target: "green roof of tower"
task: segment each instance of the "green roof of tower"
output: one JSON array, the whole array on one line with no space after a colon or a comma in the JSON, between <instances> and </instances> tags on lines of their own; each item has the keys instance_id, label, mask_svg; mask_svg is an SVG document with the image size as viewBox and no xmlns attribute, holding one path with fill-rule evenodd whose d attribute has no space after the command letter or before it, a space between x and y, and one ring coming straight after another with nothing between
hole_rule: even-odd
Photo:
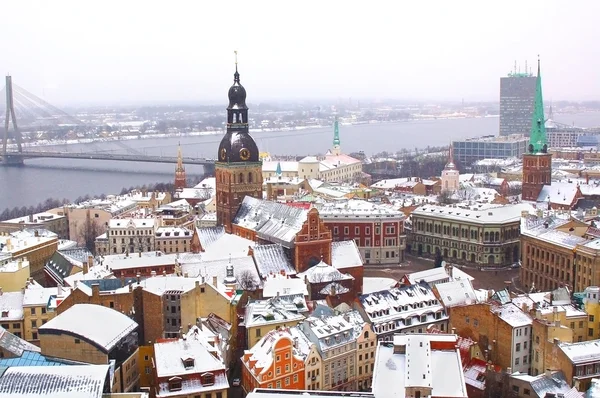
<instances>
[{"instance_id":1,"label":"green roof of tower","mask_svg":"<svg viewBox=\"0 0 600 398\"><path fill-rule=\"evenodd\" d=\"M340 145L339 128L338 118L336 115L334 123L334 133L333 144L334 146L338 146Z\"/></svg>"},{"instance_id":2,"label":"green roof of tower","mask_svg":"<svg viewBox=\"0 0 600 398\"><path fill-rule=\"evenodd\" d=\"M530 138L529 153L543 153L547 152L547 139L545 127L544 109L543 102L541 77L540 66L540 62L538 58L538 67L535 98L532 122L532 126L530 134Z\"/></svg>"}]
</instances>

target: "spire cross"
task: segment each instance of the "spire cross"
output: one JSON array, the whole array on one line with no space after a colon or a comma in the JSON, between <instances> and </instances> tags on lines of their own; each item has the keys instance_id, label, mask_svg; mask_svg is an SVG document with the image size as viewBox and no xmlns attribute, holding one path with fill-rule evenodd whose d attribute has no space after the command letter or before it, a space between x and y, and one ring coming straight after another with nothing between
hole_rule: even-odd
<instances>
[{"instance_id":1,"label":"spire cross","mask_svg":"<svg viewBox=\"0 0 600 398\"><path fill-rule=\"evenodd\" d=\"M234 51L235 63L236 71L237 73L237 67L238 63L237 56L237 50Z\"/></svg>"}]
</instances>

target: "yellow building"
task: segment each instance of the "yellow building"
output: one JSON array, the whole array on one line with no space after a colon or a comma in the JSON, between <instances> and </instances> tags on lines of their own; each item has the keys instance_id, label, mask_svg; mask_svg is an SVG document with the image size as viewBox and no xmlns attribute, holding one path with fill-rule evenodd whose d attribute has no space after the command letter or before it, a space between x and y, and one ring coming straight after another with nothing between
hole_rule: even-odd
<instances>
[{"instance_id":1,"label":"yellow building","mask_svg":"<svg viewBox=\"0 0 600 398\"><path fill-rule=\"evenodd\" d=\"M139 346L138 372L140 376L139 383L140 388L145 387L153 388L154 377L152 370L152 361L154 354L154 344L150 344L146 345Z\"/></svg>"},{"instance_id":2,"label":"yellow building","mask_svg":"<svg viewBox=\"0 0 600 398\"><path fill-rule=\"evenodd\" d=\"M30 276L41 282L44 278L44 266L47 260L55 253L58 248L58 239L55 233L51 233L46 236L39 236L37 230L33 231L26 230L14 232L10 234L4 234L0 235L0 254L10 254L14 260L23 259L27 259L29 262Z\"/></svg>"},{"instance_id":3,"label":"yellow building","mask_svg":"<svg viewBox=\"0 0 600 398\"><path fill-rule=\"evenodd\" d=\"M587 331L588 340L596 339L600 339L600 286L588 286L584 291L584 309L588 316L588 333Z\"/></svg>"},{"instance_id":4,"label":"yellow building","mask_svg":"<svg viewBox=\"0 0 600 398\"><path fill-rule=\"evenodd\" d=\"M298 325L305 317L298 312L298 308L292 303L281 302L276 296L275 298L264 300L256 300L248 302L245 313L244 322L246 330L246 347L252 347L264 336L269 332L280 327L290 327Z\"/></svg>"},{"instance_id":5,"label":"yellow building","mask_svg":"<svg viewBox=\"0 0 600 398\"><path fill-rule=\"evenodd\" d=\"M357 383L358 391L367 391L371 388L371 384L373 376L373 372L375 364L375 356L377 345L377 335L372 331L371 324L366 322L362 321L363 327L356 340L357 348L356 352L357 358Z\"/></svg>"},{"instance_id":6,"label":"yellow building","mask_svg":"<svg viewBox=\"0 0 600 398\"><path fill-rule=\"evenodd\" d=\"M38 328L42 355L94 364L109 364L111 360L115 360L115 369L112 392L127 392L139 390L138 352L137 335L138 324L127 316L117 311L103 306L90 304L76 304Z\"/></svg>"},{"instance_id":7,"label":"yellow building","mask_svg":"<svg viewBox=\"0 0 600 398\"><path fill-rule=\"evenodd\" d=\"M13 260L0 265L0 285L5 292L16 292L21 290L29 280L30 274L29 262L26 257L24 257L17 260Z\"/></svg>"},{"instance_id":8,"label":"yellow building","mask_svg":"<svg viewBox=\"0 0 600 398\"><path fill-rule=\"evenodd\" d=\"M305 390L321 390L323 385L322 359L315 343L311 342L303 332L297 327L290 327L289 330L293 338L295 347L304 359L305 385Z\"/></svg>"},{"instance_id":9,"label":"yellow building","mask_svg":"<svg viewBox=\"0 0 600 398\"><path fill-rule=\"evenodd\" d=\"M9 233L25 229L44 229L56 233L60 239L69 239L68 220L64 215L60 215L48 212L39 213L4 221L0 221L0 232Z\"/></svg>"},{"instance_id":10,"label":"yellow building","mask_svg":"<svg viewBox=\"0 0 600 398\"><path fill-rule=\"evenodd\" d=\"M3 292L3 290L0 286L0 326L11 333L20 338L24 338L23 333L23 292L20 290L16 292Z\"/></svg>"},{"instance_id":11,"label":"yellow building","mask_svg":"<svg viewBox=\"0 0 600 398\"><path fill-rule=\"evenodd\" d=\"M542 374L553 366L555 362L552 358L555 357L558 343L572 343L574 334L572 329L565 325L558 322L535 319L532 324L532 338L531 371L531 375L536 376Z\"/></svg>"},{"instance_id":12,"label":"yellow building","mask_svg":"<svg viewBox=\"0 0 600 398\"><path fill-rule=\"evenodd\" d=\"M38 328L45 324L56 315L55 311L49 309L49 303L52 296L56 296L65 295L61 287L51 288L44 288L37 285L29 285L24 289L23 304L23 329L24 333L23 338L31 343L39 346L39 337Z\"/></svg>"}]
</instances>

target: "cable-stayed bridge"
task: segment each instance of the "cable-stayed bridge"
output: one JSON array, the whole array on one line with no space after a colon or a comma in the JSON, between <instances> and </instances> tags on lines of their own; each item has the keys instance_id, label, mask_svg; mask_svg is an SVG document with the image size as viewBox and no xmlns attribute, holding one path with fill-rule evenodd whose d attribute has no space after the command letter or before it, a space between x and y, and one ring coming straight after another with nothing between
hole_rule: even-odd
<instances>
[{"instance_id":1,"label":"cable-stayed bridge","mask_svg":"<svg viewBox=\"0 0 600 398\"><path fill-rule=\"evenodd\" d=\"M129 147L121 141L111 141L128 153L122 154L110 153L108 151L74 152L35 150L23 149L23 140L22 131L58 130L67 132L75 130L89 128L83 122L30 93L26 90L14 84L11 76L6 76L6 85L0 92L0 109L5 108L6 112L0 116L0 128L4 127L2 134L2 150L0 154L0 165L24 165L24 159L47 158L124 161L162 163L177 163L177 156L159 156L147 155L138 150ZM214 160L205 158L183 157L184 164L201 165L210 170L214 167Z\"/></svg>"}]
</instances>

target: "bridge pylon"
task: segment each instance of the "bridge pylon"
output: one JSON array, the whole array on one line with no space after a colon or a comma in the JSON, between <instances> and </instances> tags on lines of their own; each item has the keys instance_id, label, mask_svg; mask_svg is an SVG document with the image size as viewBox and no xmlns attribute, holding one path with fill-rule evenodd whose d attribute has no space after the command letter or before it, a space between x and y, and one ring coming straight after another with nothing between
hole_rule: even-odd
<instances>
[{"instance_id":1,"label":"bridge pylon","mask_svg":"<svg viewBox=\"0 0 600 398\"><path fill-rule=\"evenodd\" d=\"M5 88L6 94L6 113L4 131L2 154L2 164L9 165L19 165L24 163L20 156L11 157L7 150L8 140L10 136L9 131L9 123L12 119L13 133L13 138L16 140L18 152L22 153L22 137L18 128L14 106L12 79L10 75L7 75Z\"/></svg>"}]
</instances>

